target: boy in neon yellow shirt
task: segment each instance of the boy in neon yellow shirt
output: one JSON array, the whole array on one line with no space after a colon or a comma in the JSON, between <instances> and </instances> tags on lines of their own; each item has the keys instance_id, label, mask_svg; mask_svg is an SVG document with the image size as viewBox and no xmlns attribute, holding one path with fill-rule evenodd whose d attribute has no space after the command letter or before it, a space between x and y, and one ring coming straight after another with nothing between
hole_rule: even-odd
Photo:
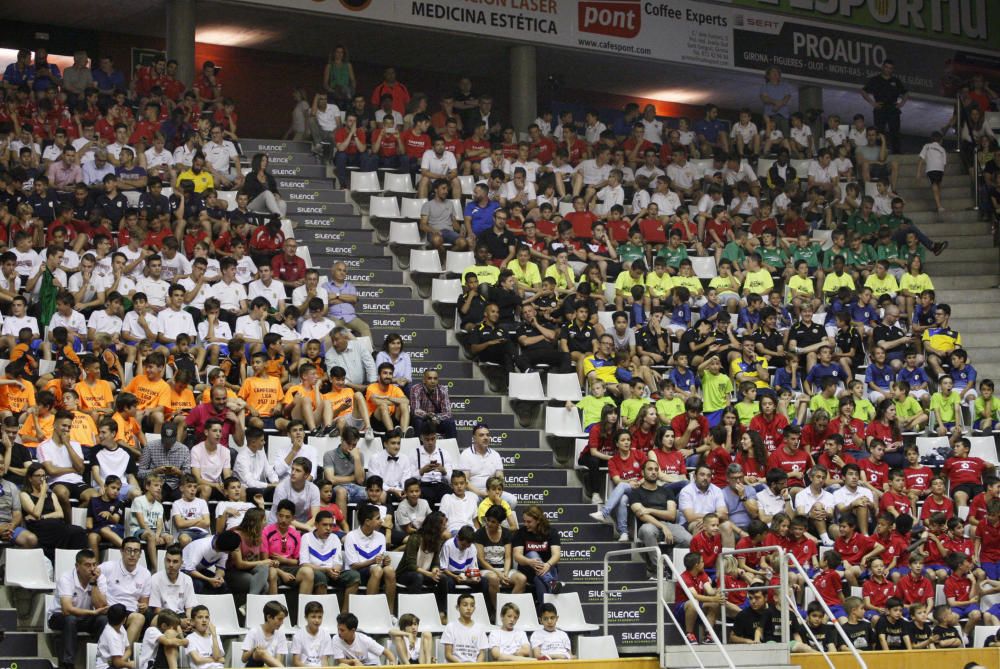
<instances>
[{"instance_id":1,"label":"boy in neon yellow shirt","mask_svg":"<svg viewBox=\"0 0 1000 669\"><path fill-rule=\"evenodd\" d=\"M660 399L656 402L655 407L660 422L664 425L669 425L674 417L684 412L684 400L680 397L675 395L675 387L673 382L669 378L663 377L660 383Z\"/></svg>"},{"instance_id":2,"label":"boy in neon yellow shirt","mask_svg":"<svg viewBox=\"0 0 1000 669\"><path fill-rule=\"evenodd\" d=\"M716 354L699 364L698 371L701 375L703 399L703 413L712 428L720 423L723 411L730 403L730 395L734 389L733 384L729 376L722 372L722 362Z\"/></svg>"},{"instance_id":3,"label":"boy in neon yellow shirt","mask_svg":"<svg viewBox=\"0 0 1000 669\"><path fill-rule=\"evenodd\" d=\"M979 383L979 396L975 399L974 428L984 433L991 433L995 425L1000 418L1000 403L994 394L994 382L988 379L985 379Z\"/></svg>"},{"instance_id":4,"label":"boy in neon yellow shirt","mask_svg":"<svg viewBox=\"0 0 1000 669\"><path fill-rule=\"evenodd\" d=\"M748 426L753 417L760 414L760 403L756 400L757 392L757 388L755 383L751 381L743 381L740 385L741 400L734 405L741 424L745 426Z\"/></svg>"},{"instance_id":5,"label":"boy in neon yellow shirt","mask_svg":"<svg viewBox=\"0 0 1000 669\"><path fill-rule=\"evenodd\" d=\"M892 397L901 431L920 431L927 425L929 417L925 412L919 401L910 394L911 388L909 383L905 381L895 381L891 386Z\"/></svg>"},{"instance_id":6,"label":"boy in neon yellow shirt","mask_svg":"<svg viewBox=\"0 0 1000 669\"><path fill-rule=\"evenodd\" d=\"M623 425L627 427L631 426L634 422L641 409L650 402L649 398L643 396L645 385L644 381L638 377L634 377L630 383L621 385L627 398L622 401L620 407L620 411Z\"/></svg>"},{"instance_id":7,"label":"boy in neon yellow shirt","mask_svg":"<svg viewBox=\"0 0 1000 669\"><path fill-rule=\"evenodd\" d=\"M938 436L946 436L950 433L953 440L962 436L962 419L960 405L961 400L959 394L953 390L954 382L949 375L942 375L938 380L938 391L931 396L930 408L931 414L935 421L935 429Z\"/></svg>"},{"instance_id":8,"label":"boy in neon yellow shirt","mask_svg":"<svg viewBox=\"0 0 1000 669\"><path fill-rule=\"evenodd\" d=\"M571 401L567 401L566 406L567 409L577 408L582 411L582 424L585 430L600 421L600 417L604 406L609 405L614 406L615 402L612 398L606 395L606 385L604 381L596 379L590 383L590 394L584 397L574 405Z\"/></svg>"}]
</instances>

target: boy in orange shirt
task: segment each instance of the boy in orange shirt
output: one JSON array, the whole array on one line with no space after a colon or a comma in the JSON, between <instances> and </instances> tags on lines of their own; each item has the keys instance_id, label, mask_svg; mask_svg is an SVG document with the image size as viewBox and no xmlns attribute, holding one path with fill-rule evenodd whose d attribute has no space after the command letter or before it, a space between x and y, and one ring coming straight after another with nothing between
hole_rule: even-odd
<instances>
[{"instance_id":1,"label":"boy in orange shirt","mask_svg":"<svg viewBox=\"0 0 1000 669\"><path fill-rule=\"evenodd\" d=\"M170 412L171 420L177 420L185 418L188 412L192 410L197 404L194 395L193 391L190 386L192 379L191 372L186 369L179 369L175 374L171 382L171 399Z\"/></svg>"},{"instance_id":2,"label":"boy in orange shirt","mask_svg":"<svg viewBox=\"0 0 1000 669\"><path fill-rule=\"evenodd\" d=\"M342 432L345 427L349 425L363 431L367 435L371 430L370 419L367 402L362 394L346 386L346 371L341 367L335 366L330 369L330 378L331 390L323 395L324 399L330 402L336 433Z\"/></svg>"},{"instance_id":3,"label":"boy in orange shirt","mask_svg":"<svg viewBox=\"0 0 1000 669\"><path fill-rule=\"evenodd\" d=\"M51 438L54 426L56 398L50 391L38 391L36 403L32 406L25 408L23 412L27 415L18 432L22 443L26 448L35 449L42 442Z\"/></svg>"},{"instance_id":4,"label":"boy in orange shirt","mask_svg":"<svg viewBox=\"0 0 1000 669\"><path fill-rule=\"evenodd\" d=\"M248 427L256 427L262 429L266 427L274 427L276 417L281 415L284 393L281 380L270 373L268 356L262 351L257 351L251 357L252 362L253 376L247 378L242 385L238 396L247 403L247 409L249 414Z\"/></svg>"},{"instance_id":5,"label":"boy in orange shirt","mask_svg":"<svg viewBox=\"0 0 1000 669\"><path fill-rule=\"evenodd\" d=\"M22 356L19 360L10 362L5 369L5 378L0 379L0 419L13 415L18 415L36 403L35 389L31 382L26 378L25 369L29 364L27 356Z\"/></svg>"},{"instance_id":6,"label":"boy in orange shirt","mask_svg":"<svg viewBox=\"0 0 1000 669\"><path fill-rule=\"evenodd\" d=\"M143 362L143 374L135 377L125 390L135 396L138 402L138 411L135 417L139 424L148 427L152 433L159 433L171 404L171 388L162 378L166 362L163 354L157 350L147 356Z\"/></svg>"},{"instance_id":7,"label":"boy in orange shirt","mask_svg":"<svg viewBox=\"0 0 1000 669\"><path fill-rule=\"evenodd\" d=\"M135 455L138 459L141 455L141 451L146 445L145 436L139 423L136 418L138 411L138 399L131 393L123 392L115 400L115 411L111 418L117 426L116 441Z\"/></svg>"},{"instance_id":8,"label":"boy in orange shirt","mask_svg":"<svg viewBox=\"0 0 1000 669\"><path fill-rule=\"evenodd\" d=\"M395 426L394 419L398 417L398 425L407 438L414 436L413 431L409 424L410 419L409 402L399 387L393 383L394 366L390 363L385 362L378 366L378 381L369 385L366 390L365 397L368 407L370 419L378 421L379 431L389 431Z\"/></svg>"},{"instance_id":9,"label":"boy in orange shirt","mask_svg":"<svg viewBox=\"0 0 1000 669\"><path fill-rule=\"evenodd\" d=\"M74 385L74 389L80 399L80 408L88 412L95 421L110 416L114 409L114 391L111 383L101 378L101 364L99 359L92 355L85 355L82 359L84 378Z\"/></svg>"},{"instance_id":10,"label":"boy in orange shirt","mask_svg":"<svg viewBox=\"0 0 1000 669\"><path fill-rule=\"evenodd\" d=\"M334 424L332 418L330 403L322 397L318 383L316 367L312 363L303 362L299 368L300 383L289 387L284 396L283 403L284 418L276 421L279 431L284 431L287 427L289 420L300 420L304 422L310 434L314 436L323 436L330 431Z\"/></svg>"},{"instance_id":11,"label":"boy in orange shirt","mask_svg":"<svg viewBox=\"0 0 1000 669\"><path fill-rule=\"evenodd\" d=\"M78 442L82 447L87 448L93 447L97 442L97 427L92 417L88 414L79 410L79 397L75 390L69 389L63 392L63 408L73 414L73 420L70 430L70 440Z\"/></svg>"}]
</instances>

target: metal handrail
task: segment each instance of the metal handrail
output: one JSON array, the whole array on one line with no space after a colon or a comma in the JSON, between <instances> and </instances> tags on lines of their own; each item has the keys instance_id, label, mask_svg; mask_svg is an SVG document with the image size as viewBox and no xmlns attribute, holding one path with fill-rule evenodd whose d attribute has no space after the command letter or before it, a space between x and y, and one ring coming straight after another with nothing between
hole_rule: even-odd
<instances>
[{"instance_id":1,"label":"metal handrail","mask_svg":"<svg viewBox=\"0 0 1000 669\"><path fill-rule=\"evenodd\" d=\"M663 613L664 607L664 593L663 563L658 557L664 557L658 546L621 549L606 552L603 559L603 588L602 592L603 606L603 634L608 636L609 608L609 584L610 562L609 558L621 555L641 555L645 553L650 553L656 555L656 594L657 656L662 667L665 653L665 637L663 633L664 621ZM705 669L700 660L701 669ZM682 635L687 643L686 636Z\"/></svg>"},{"instance_id":2,"label":"metal handrail","mask_svg":"<svg viewBox=\"0 0 1000 669\"><path fill-rule=\"evenodd\" d=\"M786 551L779 546L773 545L771 546L757 546L741 549L725 549L720 556L756 553L778 553L780 568L779 573L779 583L776 587L769 584L762 587L744 588L729 588L729 592L747 590L769 590L778 589L780 606L782 637L782 642L787 649L790 638L788 607L785 598L781 597L780 593L783 588L787 592L788 585L787 563L783 558ZM719 581L720 593L725 597L726 590L724 578L725 570L724 562L720 559L718 562L719 566ZM727 617L726 606L722 605L722 628L724 637L728 636L726 624Z\"/></svg>"},{"instance_id":3,"label":"metal handrail","mask_svg":"<svg viewBox=\"0 0 1000 669\"><path fill-rule=\"evenodd\" d=\"M834 664L829 656L828 651L823 646L809 627L807 621L803 618L794 602L791 598L791 594L786 591L785 597L792 606L796 618L801 624L812 640L815 647L823 656L830 669L836 669Z\"/></svg>"},{"instance_id":4,"label":"metal handrail","mask_svg":"<svg viewBox=\"0 0 1000 669\"><path fill-rule=\"evenodd\" d=\"M708 620L701 606L694 607L700 620L705 627L710 637L720 652L730 669L736 669L736 666L721 640ZM661 553L661 563L666 562L676 579L676 585L680 587L690 601L697 601L692 591L679 575L685 570L678 570L670 557ZM682 635L685 643L691 651L701 668L704 669L704 666L687 637L683 627L673 614L672 607L670 613ZM667 603L661 599L660 605L663 606ZM725 601L720 608L725 609Z\"/></svg>"},{"instance_id":5,"label":"metal handrail","mask_svg":"<svg viewBox=\"0 0 1000 669\"><path fill-rule=\"evenodd\" d=\"M797 559L794 554L786 553L787 559L783 561L783 567L787 569L787 566L790 562L803 577L807 586L813 593L817 602L819 602L827 616L828 616L841 638L846 644L861 669L867 669L867 665L839 622L823 599L822 595L815 586L812 580Z\"/></svg>"}]
</instances>

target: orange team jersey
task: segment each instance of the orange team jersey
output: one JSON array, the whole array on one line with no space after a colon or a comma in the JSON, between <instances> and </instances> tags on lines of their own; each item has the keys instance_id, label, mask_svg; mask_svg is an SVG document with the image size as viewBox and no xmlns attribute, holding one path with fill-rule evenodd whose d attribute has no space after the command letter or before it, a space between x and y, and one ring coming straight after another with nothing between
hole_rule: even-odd
<instances>
[{"instance_id":1,"label":"orange team jersey","mask_svg":"<svg viewBox=\"0 0 1000 669\"><path fill-rule=\"evenodd\" d=\"M200 400L200 404L205 404L210 403L211 399L211 387L206 387L203 391ZM237 399L237 394L227 387L227 399Z\"/></svg>"},{"instance_id":2,"label":"orange team jersey","mask_svg":"<svg viewBox=\"0 0 1000 669\"><path fill-rule=\"evenodd\" d=\"M6 384L0 387L2 401L0 401L0 407L16 415L35 405L36 403L34 386L29 381L23 381L23 387L12 384Z\"/></svg>"},{"instance_id":3,"label":"orange team jersey","mask_svg":"<svg viewBox=\"0 0 1000 669\"><path fill-rule=\"evenodd\" d=\"M306 362L312 363L316 368L318 381L326 378L327 374L325 370L325 359L321 355L314 358L306 358Z\"/></svg>"},{"instance_id":4,"label":"orange team jersey","mask_svg":"<svg viewBox=\"0 0 1000 669\"><path fill-rule=\"evenodd\" d=\"M169 408L171 404L171 392L170 385L162 379L156 382L150 381L146 374L134 377L125 390L135 395L138 400L138 407L140 411L158 407Z\"/></svg>"},{"instance_id":5,"label":"orange team jersey","mask_svg":"<svg viewBox=\"0 0 1000 669\"><path fill-rule=\"evenodd\" d=\"M81 366L81 361L78 355L74 350L72 344L68 344L62 348L61 353L61 357L72 362L78 366Z\"/></svg>"},{"instance_id":6,"label":"orange team jersey","mask_svg":"<svg viewBox=\"0 0 1000 669\"><path fill-rule=\"evenodd\" d=\"M350 388L345 387L338 391L332 391L323 395L323 399L330 401L335 411L348 399L352 399L355 391ZM353 406L346 406L337 413L335 413L334 418L352 414Z\"/></svg>"},{"instance_id":7,"label":"orange team jersey","mask_svg":"<svg viewBox=\"0 0 1000 669\"><path fill-rule=\"evenodd\" d=\"M97 429L93 420L90 415L79 411L74 411L74 417L70 431L70 440L78 442L84 447L93 447L97 440Z\"/></svg>"},{"instance_id":8,"label":"orange team jersey","mask_svg":"<svg viewBox=\"0 0 1000 669\"><path fill-rule=\"evenodd\" d=\"M371 398L376 394L386 396L393 398L400 398L404 397L402 390L396 384L390 384L387 390L382 390L378 383L371 383L366 390L365 397L368 407L369 413L373 414L376 409L375 405ZM394 404L389 404L389 411L390 415L394 415L398 406Z\"/></svg>"},{"instance_id":9,"label":"orange team jersey","mask_svg":"<svg viewBox=\"0 0 1000 669\"><path fill-rule=\"evenodd\" d=\"M283 398L283 391L281 381L273 376L269 375L263 378L255 376L248 377L241 388L238 396L245 401L249 407L261 416L266 417L272 416Z\"/></svg>"},{"instance_id":10,"label":"orange team jersey","mask_svg":"<svg viewBox=\"0 0 1000 669\"><path fill-rule=\"evenodd\" d=\"M86 410L110 408L114 402L113 390L110 383L102 379L98 379L92 386L85 381L81 381L74 385L74 389L78 394L80 399L81 407Z\"/></svg>"},{"instance_id":11,"label":"orange team jersey","mask_svg":"<svg viewBox=\"0 0 1000 669\"><path fill-rule=\"evenodd\" d=\"M138 435L141 434L141 428L138 422L132 417L116 412L112 417L118 427L115 438L117 442L125 444L130 447L134 447L141 442L138 441Z\"/></svg>"},{"instance_id":12,"label":"orange team jersey","mask_svg":"<svg viewBox=\"0 0 1000 669\"><path fill-rule=\"evenodd\" d=\"M312 408L316 409L318 405L320 397L318 385L314 386L311 391L306 389L302 384L298 384L289 387L284 396L283 403L287 406L291 405L298 395L311 395L311 400Z\"/></svg>"},{"instance_id":13,"label":"orange team jersey","mask_svg":"<svg viewBox=\"0 0 1000 669\"><path fill-rule=\"evenodd\" d=\"M23 444L29 447L37 446L40 442L51 438L53 433L55 413L49 413L46 417L38 418L36 414L29 415L22 425L19 431L19 435ZM42 439L38 439L36 433L36 426L44 435Z\"/></svg>"},{"instance_id":14,"label":"orange team jersey","mask_svg":"<svg viewBox=\"0 0 1000 669\"><path fill-rule=\"evenodd\" d=\"M196 403L193 391L190 387L186 387L179 393L171 386L171 404L170 408L172 413L176 413L184 411L191 411L196 405Z\"/></svg>"},{"instance_id":15,"label":"orange team jersey","mask_svg":"<svg viewBox=\"0 0 1000 669\"><path fill-rule=\"evenodd\" d=\"M269 358L266 363L266 370L269 375L279 379L283 377L285 359L283 355L276 358Z\"/></svg>"},{"instance_id":16,"label":"orange team jersey","mask_svg":"<svg viewBox=\"0 0 1000 669\"><path fill-rule=\"evenodd\" d=\"M101 356L107 368L109 374L118 377L119 375L117 366L119 361L114 352L108 349L101 352Z\"/></svg>"}]
</instances>

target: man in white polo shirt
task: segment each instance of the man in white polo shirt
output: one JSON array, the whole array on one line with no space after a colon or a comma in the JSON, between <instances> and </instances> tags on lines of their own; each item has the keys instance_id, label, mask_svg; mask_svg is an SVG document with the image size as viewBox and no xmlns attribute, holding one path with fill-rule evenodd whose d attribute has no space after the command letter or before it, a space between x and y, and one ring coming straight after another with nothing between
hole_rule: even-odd
<instances>
[{"instance_id":1,"label":"man in white polo shirt","mask_svg":"<svg viewBox=\"0 0 1000 669\"><path fill-rule=\"evenodd\" d=\"M699 465L696 470L694 480L682 489L678 497L678 508L681 513L682 521L692 535L697 534L702 528L702 518L709 513L715 513L726 518L727 508L721 489L711 484L712 469L705 465Z\"/></svg>"},{"instance_id":2,"label":"man in white polo shirt","mask_svg":"<svg viewBox=\"0 0 1000 669\"><path fill-rule=\"evenodd\" d=\"M151 309L155 314L165 309L170 286L171 285L162 279L162 259L158 254L147 257L146 261L144 275L136 281L136 291L145 293Z\"/></svg>"},{"instance_id":3,"label":"man in white polo shirt","mask_svg":"<svg viewBox=\"0 0 1000 669\"><path fill-rule=\"evenodd\" d=\"M148 605L151 591L151 573L140 561L143 554L140 540L135 537L126 537L122 543L120 560L110 560L101 564L98 569L99 578L93 593L94 602L100 607L122 604L129 613L125 624L130 643L136 643L151 613Z\"/></svg>"},{"instance_id":4,"label":"man in white polo shirt","mask_svg":"<svg viewBox=\"0 0 1000 669\"><path fill-rule=\"evenodd\" d=\"M93 589L97 582L97 564L95 555L91 550L85 549L76 553L75 568L59 576L56 587L56 595L51 606L46 612L50 628L61 633L62 639L62 648L60 658L60 669L70 669L75 667L75 653L77 646L78 633L82 631L98 639L107 623L106 606L97 607L93 599Z\"/></svg>"},{"instance_id":5,"label":"man in white polo shirt","mask_svg":"<svg viewBox=\"0 0 1000 669\"><path fill-rule=\"evenodd\" d=\"M828 528L832 526L835 506L834 495L826 490L828 471L823 465L816 465L809 471L810 485L797 493L794 500L796 513L807 518L824 545L829 547L833 545L832 539L828 534Z\"/></svg>"},{"instance_id":6,"label":"man in white polo shirt","mask_svg":"<svg viewBox=\"0 0 1000 669\"><path fill-rule=\"evenodd\" d=\"M182 333L187 334L193 338L196 332L195 325L191 314L183 309L185 295L187 291L180 284L173 284L169 289L169 299L167 303L167 308L159 312L157 316L158 330L158 341L172 350L178 336Z\"/></svg>"},{"instance_id":7,"label":"man in white polo shirt","mask_svg":"<svg viewBox=\"0 0 1000 669\"><path fill-rule=\"evenodd\" d=\"M164 609L176 613L182 620L182 627L187 631L191 626L191 609L198 604L191 576L181 572L182 562L182 549L176 544L167 548L164 558L164 568L153 575L151 581L151 590L149 604L155 614Z\"/></svg>"},{"instance_id":8,"label":"man in white polo shirt","mask_svg":"<svg viewBox=\"0 0 1000 669\"><path fill-rule=\"evenodd\" d=\"M610 158L610 150L605 146L598 148L594 158L581 161L574 172L572 190L573 198L583 193L585 200L588 204L596 195L597 191L606 185L611 171Z\"/></svg>"},{"instance_id":9,"label":"man in white polo shirt","mask_svg":"<svg viewBox=\"0 0 1000 669\"><path fill-rule=\"evenodd\" d=\"M211 127L210 141L204 144L203 149L207 165L220 189L229 189L238 190L242 184L244 178L240 168L239 155L235 146L231 141L224 139L223 130L221 125L216 124Z\"/></svg>"},{"instance_id":10,"label":"man in white polo shirt","mask_svg":"<svg viewBox=\"0 0 1000 669\"><path fill-rule=\"evenodd\" d=\"M468 481L467 490L482 499L487 498L487 480L495 476L503 479L503 463L500 454L490 447L490 430L485 424L479 424L474 427L472 446L461 453L457 468L465 472ZM516 506L517 500L515 496L505 490L501 497L512 507Z\"/></svg>"},{"instance_id":11,"label":"man in white polo shirt","mask_svg":"<svg viewBox=\"0 0 1000 669\"><path fill-rule=\"evenodd\" d=\"M437 137L433 141L431 150L425 151L421 159L420 172L421 176L418 188L418 196L427 199L431 184L438 179L446 179L450 184L453 197L461 198L461 186L458 178L456 157L452 152L445 149L445 143L443 137Z\"/></svg>"}]
</instances>

